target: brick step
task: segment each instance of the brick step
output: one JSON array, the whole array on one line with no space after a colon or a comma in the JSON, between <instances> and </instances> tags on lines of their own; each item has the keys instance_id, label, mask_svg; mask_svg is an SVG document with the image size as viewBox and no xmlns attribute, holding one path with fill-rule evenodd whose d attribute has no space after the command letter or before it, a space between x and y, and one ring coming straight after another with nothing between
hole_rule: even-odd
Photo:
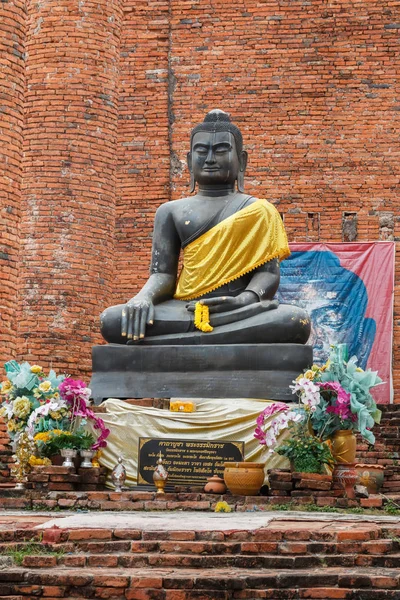
<instances>
[{"instance_id":1,"label":"brick step","mask_svg":"<svg viewBox=\"0 0 400 600\"><path fill-rule=\"evenodd\" d=\"M27 568L44 569L57 567L76 568L111 568L116 569L158 567L162 568L171 567L202 568L206 569L223 568L251 569L256 568L281 569L298 569L322 567L374 567L397 568L400 563L400 553L376 555L360 554L356 552L349 554L342 553L336 554L303 554L287 555L267 554L260 552L248 554L208 554L162 553L124 554L120 553L108 554L69 554L64 556L42 555L28 555L23 558L22 566ZM8 562L6 566L12 566Z\"/></svg>"},{"instance_id":2,"label":"brick step","mask_svg":"<svg viewBox=\"0 0 400 600\"><path fill-rule=\"evenodd\" d=\"M357 532L354 539L345 538L341 540L330 541L314 540L294 540L272 541L273 535L269 534L266 541L259 541L263 536L262 530L252 536L250 532L246 532L248 541L218 541L212 540L190 541L177 539L179 535L173 540L158 540L155 535L151 541L147 540L80 541L57 544L45 543L38 541L43 547L43 555L50 552L69 555L86 553L91 554L113 554L117 553L146 554L166 554L201 555L274 554L282 555L319 554L353 553L384 554L400 551L400 529L384 538L368 539L364 532ZM5 555L11 549L24 552L29 549L34 540L22 542L0 543L0 555ZM302 531L303 537L307 535ZM292 530L291 535L295 537ZM258 537L258 541L253 540Z\"/></svg>"},{"instance_id":3,"label":"brick step","mask_svg":"<svg viewBox=\"0 0 400 600\"><path fill-rule=\"evenodd\" d=\"M370 566L393 567L400 564L400 525L368 530L364 528L336 531L327 528L319 532L293 528L287 530L261 529L254 531L211 532L207 531L165 531L97 530L77 529L73 530L51 529L45 530L42 541L42 532L27 529L11 531L3 530L0 554L5 560L4 566L9 566L13 552L26 553L21 564L28 568L45 568L61 566L78 568L91 567L116 568L161 566L176 567L209 568L217 567L293 569L310 568L321 566ZM65 540L61 543L47 543L54 537ZM35 541L38 546L33 554L32 545Z\"/></svg>"},{"instance_id":4,"label":"brick step","mask_svg":"<svg viewBox=\"0 0 400 600\"><path fill-rule=\"evenodd\" d=\"M241 545L249 543L273 543L277 545L287 543L325 543L326 549L345 544L356 544L359 551L362 547L369 549L371 543L387 542L400 537L400 524L384 523L368 524L364 522L353 523L344 529L343 523L328 522L322 530L317 526L313 527L312 521L306 529L303 522L291 522L289 527L270 525L252 530L146 530L123 528L91 528L87 527L61 528L57 526L41 529L30 527L18 528L6 527L0 530L0 543L3 550L10 546L23 547L27 544L35 542L40 543L51 549L64 549L67 553L75 547L81 552L90 544L90 551L102 551L114 544L116 551L126 550L128 546L140 553L141 544L179 544L184 548L196 548L198 543L220 544L224 543L228 548L235 547L242 551ZM392 498L399 498L399 495L387 495Z\"/></svg>"},{"instance_id":5,"label":"brick step","mask_svg":"<svg viewBox=\"0 0 400 600\"><path fill-rule=\"evenodd\" d=\"M51 597L98 598L111 598L123 600L142 600L146 598L154 600L225 600L265 598L275 599L304 598L323 598L327 600L342 598L360 598L364 600L397 598L400 581L399 569L324 567L311 570L306 569L295 571L288 570L216 568L211 571L207 569L142 568L121 570L116 574L114 570L106 569L53 569L46 571L22 568L14 569L4 569L0 571L0 597L14 596L31 597ZM315 595L310 595L311 589Z\"/></svg>"}]
</instances>

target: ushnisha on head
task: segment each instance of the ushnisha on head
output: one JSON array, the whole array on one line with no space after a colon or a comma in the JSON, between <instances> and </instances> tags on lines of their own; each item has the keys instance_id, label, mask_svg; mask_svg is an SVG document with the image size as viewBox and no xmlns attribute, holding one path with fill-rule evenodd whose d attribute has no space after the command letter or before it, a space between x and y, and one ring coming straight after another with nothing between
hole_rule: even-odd
<instances>
[{"instance_id":1,"label":"ushnisha on head","mask_svg":"<svg viewBox=\"0 0 400 600\"><path fill-rule=\"evenodd\" d=\"M231 122L230 116L222 110L214 109L207 114L203 122L194 127L191 133L191 149L187 156L189 169L191 177L190 184L190 192L195 191L196 183L205 188L229 188L234 189L236 180L239 192L244 192L244 175L247 163L247 152L243 151L243 139L239 128Z\"/></svg>"}]
</instances>

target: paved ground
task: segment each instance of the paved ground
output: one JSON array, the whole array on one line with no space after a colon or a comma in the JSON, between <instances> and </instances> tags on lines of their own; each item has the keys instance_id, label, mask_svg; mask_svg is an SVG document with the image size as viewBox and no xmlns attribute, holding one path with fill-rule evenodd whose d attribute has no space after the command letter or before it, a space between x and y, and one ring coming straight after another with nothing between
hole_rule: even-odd
<instances>
[{"instance_id":1,"label":"paved ground","mask_svg":"<svg viewBox=\"0 0 400 600\"><path fill-rule=\"evenodd\" d=\"M0 530L19 528L33 528L44 529L56 526L64 529L87 528L116 528L135 529L151 531L180 531L184 530L207 531L252 530L268 527L280 527L287 528L296 523L296 529L303 528L324 528L328 526L343 529L354 526L367 528L374 524L381 524L388 523L400 526L400 517L355 515L331 513L272 512L212 513L181 511L139 512L67 512L55 514L43 512L31 513L15 511L8 511L0 515Z\"/></svg>"}]
</instances>

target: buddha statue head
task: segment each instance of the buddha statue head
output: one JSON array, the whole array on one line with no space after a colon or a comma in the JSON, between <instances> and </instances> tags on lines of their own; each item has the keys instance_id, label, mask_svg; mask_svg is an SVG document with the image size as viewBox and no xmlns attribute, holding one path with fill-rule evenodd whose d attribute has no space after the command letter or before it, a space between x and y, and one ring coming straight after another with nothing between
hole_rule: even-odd
<instances>
[{"instance_id":1,"label":"buddha statue head","mask_svg":"<svg viewBox=\"0 0 400 600\"><path fill-rule=\"evenodd\" d=\"M236 180L239 192L244 191L244 175L247 163L247 152L243 150L243 142L242 135L238 127L232 123L228 114L218 109L214 109L207 114L203 122L194 127L191 133L191 147L187 157L190 174L190 191L193 192L197 182L201 186L218 189L229 188L234 189Z\"/></svg>"}]
</instances>

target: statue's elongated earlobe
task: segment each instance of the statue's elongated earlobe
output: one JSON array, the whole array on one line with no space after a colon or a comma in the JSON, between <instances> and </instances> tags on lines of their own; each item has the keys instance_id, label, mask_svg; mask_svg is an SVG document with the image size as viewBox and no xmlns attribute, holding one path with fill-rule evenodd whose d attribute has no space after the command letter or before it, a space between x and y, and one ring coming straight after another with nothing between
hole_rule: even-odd
<instances>
[{"instance_id":1,"label":"statue's elongated earlobe","mask_svg":"<svg viewBox=\"0 0 400 600\"><path fill-rule=\"evenodd\" d=\"M192 167L192 155L190 151L187 155L187 161L188 167L190 174L190 193L191 193L195 191L196 183L193 172Z\"/></svg>"},{"instance_id":2,"label":"statue's elongated earlobe","mask_svg":"<svg viewBox=\"0 0 400 600\"><path fill-rule=\"evenodd\" d=\"M190 193L193 193L195 191L196 183L193 172L191 172L190 175Z\"/></svg>"},{"instance_id":3,"label":"statue's elongated earlobe","mask_svg":"<svg viewBox=\"0 0 400 600\"><path fill-rule=\"evenodd\" d=\"M244 192L244 176L247 165L248 157L248 155L246 151L242 151L239 156L239 170L237 178L237 184L239 193L240 192Z\"/></svg>"},{"instance_id":4,"label":"statue's elongated earlobe","mask_svg":"<svg viewBox=\"0 0 400 600\"><path fill-rule=\"evenodd\" d=\"M244 172L239 170L237 178L237 183L238 191L240 192L244 192Z\"/></svg>"}]
</instances>

